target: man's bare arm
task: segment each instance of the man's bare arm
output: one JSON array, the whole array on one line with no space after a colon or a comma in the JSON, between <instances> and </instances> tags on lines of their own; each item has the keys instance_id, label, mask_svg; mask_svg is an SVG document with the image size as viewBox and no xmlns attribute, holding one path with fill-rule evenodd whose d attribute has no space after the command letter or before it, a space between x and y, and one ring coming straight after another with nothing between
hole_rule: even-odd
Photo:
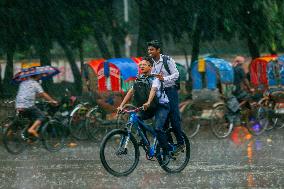
<instances>
[{"instance_id":1,"label":"man's bare arm","mask_svg":"<svg viewBox=\"0 0 284 189\"><path fill-rule=\"evenodd\" d=\"M156 94L157 88L152 87L149 95L148 100L147 102L150 103L152 102Z\"/></svg>"},{"instance_id":2,"label":"man's bare arm","mask_svg":"<svg viewBox=\"0 0 284 189\"><path fill-rule=\"evenodd\" d=\"M43 98L48 101L52 103L56 103L55 104L58 102L51 97L45 92L40 93L38 95L42 98Z\"/></svg>"},{"instance_id":3,"label":"man's bare arm","mask_svg":"<svg viewBox=\"0 0 284 189\"><path fill-rule=\"evenodd\" d=\"M149 100L145 103L143 105L144 110L147 110L148 109L156 94L157 90L157 88L153 87L152 86L148 99Z\"/></svg>"},{"instance_id":4,"label":"man's bare arm","mask_svg":"<svg viewBox=\"0 0 284 189\"><path fill-rule=\"evenodd\" d=\"M120 107L122 107L132 98L133 94L133 88L131 88L127 93L120 105Z\"/></svg>"}]
</instances>

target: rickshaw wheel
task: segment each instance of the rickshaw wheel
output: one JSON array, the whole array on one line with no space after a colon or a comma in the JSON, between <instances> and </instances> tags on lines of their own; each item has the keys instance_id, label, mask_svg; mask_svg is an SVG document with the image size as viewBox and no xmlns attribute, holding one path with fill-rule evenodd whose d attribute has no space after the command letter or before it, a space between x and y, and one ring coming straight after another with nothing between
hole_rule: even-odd
<instances>
[{"instance_id":1,"label":"rickshaw wheel","mask_svg":"<svg viewBox=\"0 0 284 189\"><path fill-rule=\"evenodd\" d=\"M210 126L213 133L217 138L224 138L228 137L231 133L233 129L233 123L228 120L230 119L227 119L228 111L228 110L226 106L227 105L221 104L219 105L213 109L212 116L211 114Z\"/></svg>"},{"instance_id":2,"label":"rickshaw wheel","mask_svg":"<svg viewBox=\"0 0 284 189\"><path fill-rule=\"evenodd\" d=\"M284 127L284 118L276 118L274 121L274 128L275 126L278 130L279 129Z\"/></svg>"},{"instance_id":3,"label":"rickshaw wheel","mask_svg":"<svg viewBox=\"0 0 284 189\"><path fill-rule=\"evenodd\" d=\"M198 114L200 112L193 109L192 104L187 104L185 108L181 113L182 119L182 125L186 133L189 138L193 138L198 132L200 128L200 120Z\"/></svg>"}]
</instances>

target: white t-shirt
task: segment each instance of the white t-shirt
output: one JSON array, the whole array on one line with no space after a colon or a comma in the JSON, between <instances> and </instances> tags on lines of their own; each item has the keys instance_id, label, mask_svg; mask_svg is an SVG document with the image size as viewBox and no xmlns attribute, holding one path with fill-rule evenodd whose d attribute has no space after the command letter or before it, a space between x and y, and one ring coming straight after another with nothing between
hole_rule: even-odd
<instances>
[{"instance_id":1,"label":"white t-shirt","mask_svg":"<svg viewBox=\"0 0 284 189\"><path fill-rule=\"evenodd\" d=\"M32 79L28 79L28 80L21 82L19 88L16 98L16 108L29 108L35 105L35 103L36 95L40 93L44 92L40 84L36 81Z\"/></svg>"},{"instance_id":2,"label":"white t-shirt","mask_svg":"<svg viewBox=\"0 0 284 189\"><path fill-rule=\"evenodd\" d=\"M165 92L166 91L162 91L160 90L161 86L161 83L159 79L157 78L155 78L152 83L152 88L157 88L156 96L159 98L159 103L163 104L168 103L169 103L169 100Z\"/></svg>"}]
</instances>

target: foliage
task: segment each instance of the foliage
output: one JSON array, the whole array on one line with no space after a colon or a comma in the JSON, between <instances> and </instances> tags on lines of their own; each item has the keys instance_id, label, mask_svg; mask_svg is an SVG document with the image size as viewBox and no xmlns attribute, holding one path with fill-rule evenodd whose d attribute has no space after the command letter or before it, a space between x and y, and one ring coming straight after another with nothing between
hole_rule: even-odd
<instances>
[{"instance_id":1,"label":"foliage","mask_svg":"<svg viewBox=\"0 0 284 189\"><path fill-rule=\"evenodd\" d=\"M90 49L84 45L86 41L93 41L101 54L97 55L106 58L123 56L122 50L125 36L129 34L137 37L137 54L143 56L145 52L145 42L154 39L158 39L167 43L172 39L178 48L182 47L186 55L187 48L192 47L191 53L194 59L198 58L200 42L211 42L218 39L229 40L236 37L247 41L249 51L252 57L258 56L263 51L269 50L272 54L284 46L283 34L284 20L284 0L201 0L197 1L191 0L166 0L158 1L142 0L128 0L130 9L129 14L130 22L125 23L123 17L123 1L104 0L3 0L0 3L0 53L6 54L8 66L12 68L14 53L29 57L38 57L45 64L49 64L51 60L51 50L57 50L53 44L59 44L69 61L76 79L77 85L81 85L80 72L74 64L78 50L81 60L85 50ZM7 78L11 77L11 73L5 73Z\"/></svg>"}]
</instances>

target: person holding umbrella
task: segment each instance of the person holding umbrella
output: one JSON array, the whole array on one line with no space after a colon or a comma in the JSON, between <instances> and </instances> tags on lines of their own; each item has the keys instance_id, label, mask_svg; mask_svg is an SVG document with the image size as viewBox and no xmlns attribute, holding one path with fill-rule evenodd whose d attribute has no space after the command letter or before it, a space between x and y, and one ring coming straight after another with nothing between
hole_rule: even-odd
<instances>
[{"instance_id":1,"label":"person holding umbrella","mask_svg":"<svg viewBox=\"0 0 284 189\"><path fill-rule=\"evenodd\" d=\"M22 114L23 116L27 117L32 120L35 120L31 126L28 130L28 133L36 137L40 136L37 131L37 130L44 120L45 116L43 112L35 106L35 100L37 96L43 98L53 105L58 105L58 102L52 98L49 94L44 91L42 87L38 81L42 79L47 79L59 73L59 69L49 66L42 67L34 67L27 69L23 69L21 72L17 73L13 79L14 83L20 83L16 98L16 102L15 103L17 112Z\"/></svg>"}]
</instances>

